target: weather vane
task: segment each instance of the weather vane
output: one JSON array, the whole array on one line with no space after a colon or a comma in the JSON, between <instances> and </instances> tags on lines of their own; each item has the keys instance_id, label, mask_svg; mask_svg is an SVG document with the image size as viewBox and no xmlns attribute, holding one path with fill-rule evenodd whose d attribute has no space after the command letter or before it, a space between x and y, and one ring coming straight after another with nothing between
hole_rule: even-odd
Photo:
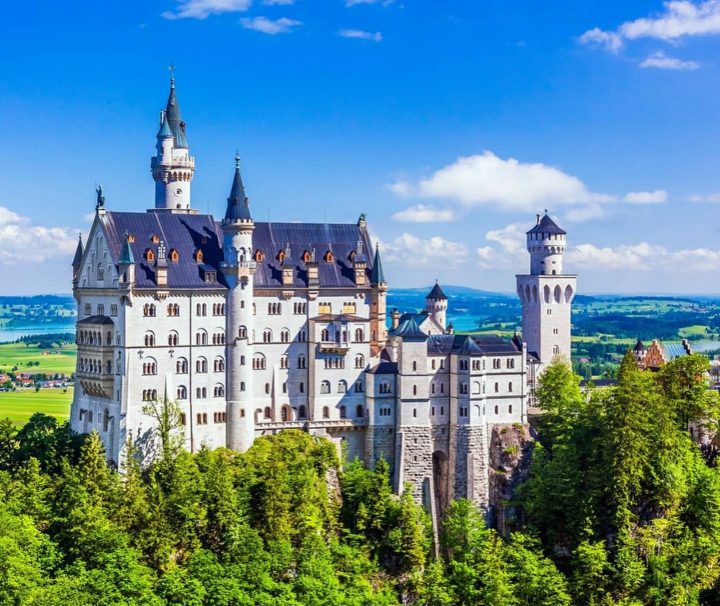
<instances>
[{"instance_id":1,"label":"weather vane","mask_svg":"<svg viewBox=\"0 0 720 606\"><path fill-rule=\"evenodd\" d=\"M175 67L173 63L171 63L168 67L168 68L170 72L170 80L172 85L174 85L175 80L174 79L174 75Z\"/></svg>"}]
</instances>

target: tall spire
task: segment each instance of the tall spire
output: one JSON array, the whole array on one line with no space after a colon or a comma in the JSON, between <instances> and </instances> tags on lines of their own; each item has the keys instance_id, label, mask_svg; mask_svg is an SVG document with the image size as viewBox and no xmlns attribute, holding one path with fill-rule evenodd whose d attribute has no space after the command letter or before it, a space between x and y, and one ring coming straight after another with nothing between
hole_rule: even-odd
<instances>
[{"instance_id":1,"label":"tall spire","mask_svg":"<svg viewBox=\"0 0 720 606\"><path fill-rule=\"evenodd\" d=\"M224 221L228 222L241 221L251 221L252 219L240 171L240 157L236 152L235 161L235 172L230 194L227 200L227 206Z\"/></svg>"},{"instance_id":2,"label":"tall spire","mask_svg":"<svg viewBox=\"0 0 720 606\"><path fill-rule=\"evenodd\" d=\"M170 90L165 113L165 119L175 138L175 147L180 148L188 148L186 133L186 124L182 119L179 105L176 94L175 87L174 73L171 72L170 85Z\"/></svg>"},{"instance_id":3,"label":"tall spire","mask_svg":"<svg viewBox=\"0 0 720 606\"><path fill-rule=\"evenodd\" d=\"M130 241L129 234L125 231L124 243L119 263L122 265L134 265L135 262L131 247L130 246Z\"/></svg>"},{"instance_id":4,"label":"tall spire","mask_svg":"<svg viewBox=\"0 0 720 606\"><path fill-rule=\"evenodd\" d=\"M375 253L371 275L371 281L373 285L376 285L386 283L386 282L382 265L379 251L379 247L376 243L376 248Z\"/></svg>"},{"instance_id":5,"label":"tall spire","mask_svg":"<svg viewBox=\"0 0 720 606\"><path fill-rule=\"evenodd\" d=\"M72 263L72 267L77 269L81 266L84 250L81 233L79 237L78 243Z\"/></svg>"}]
</instances>

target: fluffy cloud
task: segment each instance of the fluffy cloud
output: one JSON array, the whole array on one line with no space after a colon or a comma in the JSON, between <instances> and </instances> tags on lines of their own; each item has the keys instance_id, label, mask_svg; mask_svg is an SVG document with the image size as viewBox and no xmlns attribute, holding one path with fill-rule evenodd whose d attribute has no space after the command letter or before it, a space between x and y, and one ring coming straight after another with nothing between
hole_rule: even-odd
<instances>
[{"instance_id":1,"label":"fluffy cloud","mask_svg":"<svg viewBox=\"0 0 720 606\"><path fill-rule=\"evenodd\" d=\"M301 26L302 22L286 18L281 18L272 20L262 16L251 18L242 18L241 23L243 28L261 32L270 35L274 35L291 32L295 28Z\"/></svg>"},{"instance_id":2,"label":"fluffy cloud","mask_svg":"<svg viewBox=\"0 0 720 606\"><path fill-rule=\"evenodd\" d=\"M667 56L666 54L661 51L652 54L645 59L639 66L642 68L650 68L676 70L690 71L699 69L700 65L694 61L689 61Z\"/></svg>"},{"instance_id":3,"label":"fluffy cloud","mask_svg":"<svg viewBox=\"0 0 720 606\"><path fill-rule=\"evenodd\" d=\"M610 247L599 247L592 244L582 244L570 247L566 256L568 261L573 267L596 269L613 269L649 271L716 271L720 260L720 250L714 250L705 248L685 249L671 251L662 246L654 245L644 242L636 244L626 244Z\"/></svg>"},{"instance_id":4,"label":"fluffy cloud","mask_svg":"<svg viewBox=\"0 0 720 606\"><path fill-rule=\"evenodd\" d=\"M579 179L554 167L539 163L523 163L513 158L501 159L489 150L481 154L459 158L456 162L442 168L416 185L403 180L387 186L396 194L405 197L412 196L453 199L466 206L492 206L511 211L534 211L545 205L559 206L596 204L614 200L613 196L591 192Z\"/></svg>"},{"instance_id":5,"label":"fluffy cloud","mask_svg":"<svg viewBox=\"0 0 720 606\"><path fill-rule=\"evenodd\" d=\"M580 37L580 41L585 44L601 46L610 51L617 52L622 46L624 41L648 38L670 42L676 41L684 37L720 34L720 0L706 0L698 3L687 0L671 0L663 3L663 10L653 15L625 22L614 31L606 31L596 28L587 31ZM698 69L699 63L667 57L662 53L655 53L640 63L639 67L682 70L691 70Z\"/></svg>"},{"instance_id":6,"label":"fluffy cloud","mask_svg":"<svg viewBox=\"0 0 720 606\"><path fill-rule=\"evenodd\" d=\"M396 212L393 216L394 220L399 221L420 223L431 222L447 222L455 220L455 212L451 209L441 209L428 205L419 204L409 207L402 211Z\"/></svg>"},{"instance_id":7,"label":"fluffy cloud","mask_svg":"<svg viewBox=\"0 0 720 606\"><path fill-rule=\"evenodd\" d=\"M339 35L346 38L355 39L369 40L379 42L383 39L382 35L379 31L374 33L362 30L350 29L342 29L338 31Z\"/></svg>"},{"instance_id":8,"label":"fluffy cloud","mask_svg":"<svg viewBox=\"0 0 720 606\"><path fill-rule=\"evenodd\" d=\"M179 5L175 11L166 11L161 15L168 19L176 19L187 18L204 19L213 14L218 14L230 12L242 12L248 10L252 3L252 0L178 0Z\"/></svg>"},{"instance_id":9,"label":"fluffy cloud","mask_svg":"<svg viewBox=\"0 0 720 606\"><path fill-rule=\"evenodd\" d=\"M31 221L4 207L0 207L0 263L7 265L23 264L37 262L43 262L58 256L67 256L73 253L77 244L77 236L78 230L58 227L48 227L32 225Z\"/></svg>"},{"instance_id":10,"label":"fluffy cloud","mask_svg":"<svg viewBox=\"0 0 720 606\"><path fill-rule=\"evenodd\" d=\"M630 192L624 196L624 201L633 204L652 204L663 203L667 201L667 192L663 190L654 190L656 191L638 192Z\"/></svg>"},{"instance_id":11,"label":"fluffy cloud","mask_svg":"<svg viewBox=\"0 0 720 606\"><path fill-rule=\"evenodd\" d=\"M433 236L427 239L423 239L407 232L390 241L382 242L383 259L391 263L399 263L413 267L441 267L462 265L468 258L468 249L464 244L447 240L439 236Z\"/></svg>"},{"instance_id":12,"label":"fluffy cloud","mask_svg":"<svg viewBox=\"0 0 720 606\"><path fill-rule=\"evenodd\" d=\"M720 193L713 193L709 194L696 194L688 196L688 201L692 202L705 203L720 203Z\"/></svg>"}]
</instances>

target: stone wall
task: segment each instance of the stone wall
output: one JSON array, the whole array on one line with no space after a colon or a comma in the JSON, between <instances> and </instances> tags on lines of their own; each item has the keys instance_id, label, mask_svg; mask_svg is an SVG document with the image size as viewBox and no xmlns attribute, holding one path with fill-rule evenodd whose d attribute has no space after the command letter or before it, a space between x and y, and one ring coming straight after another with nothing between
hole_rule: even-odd
<instances>
[{"instance_id":1,"label":"stone wall","mask_svg":"<svg viewBox=\"0 0 720 606\"><path fill-rule=\"evenodd\" d=\"M388 462L390 469L390 478L394 477L395 469L395 460L396 452L395 448L396 434L393 427L383 426L371 426L366 430L365 437L365 460L366 464L369 468L373 468L379 459L383 458Z\"/></svg>"},{"instance_id":2,"label":"stone wall","mask_svg":"<svg viewBox=\"0 0 720 606\"><path fill-rule=\"evenodd\" d=\"M454 474L453 499L467 498L485 510L488 505L488 454L487 425L481 425L463 425L457 426L455 440Z\"/></svg>"},{"instance_id":3,"label":"stone wall","mask_svg":"<svg viewBox=\"0 0 720 606\"><path fill-rule=\"evenodd\" d=\"M413 495L417 502L422 503L427 507L430 494L424 494L423 485L426 478L433 478L433 462L432 457L433 451L432 432L430 426L417 426L415 427L405 427L397 433L396 448L396 458L395 491L401 493L406 482L410 484Z\"/></svg>"}]
</instances>

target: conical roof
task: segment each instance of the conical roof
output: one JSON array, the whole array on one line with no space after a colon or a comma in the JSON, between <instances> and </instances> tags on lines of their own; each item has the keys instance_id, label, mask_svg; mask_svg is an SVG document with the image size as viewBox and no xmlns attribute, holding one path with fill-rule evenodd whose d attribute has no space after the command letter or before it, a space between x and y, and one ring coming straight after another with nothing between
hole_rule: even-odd
<instances>
[{"instance_id":1,"label":"conical roof","mask_svg":"<svg viewBox=\"0 0 720 606\"><path fill-rule=\"evenodd\" d=\"M547 213L541 218L538 214L538 222L534 227L527 232L527 234L536 233L556 234L563 235L567 233L557 225L550 217Z\"/></svg>"},{"instance_id":2,"label":"conical roof","mask_svg":"<svg viewBox=\"0 0 720 606\"><path fill-rule=\"evenodd\" d=\"M81 265L84 252L84 249L81 235L80 235L72 263L72 267L75 268L79 267Z\"/></svg>"},{"instance_id":3,"label":"conical roof","mask_svg":"<svg viewBox=\"0 0 720 606\"><path fill-rule=\"evenodd\" d=\"M122 265L131 265L135 263L134 256L131 249L128 234L125 234L125 239L119 263Z\"/></svg>"},{"instance_id":4,"label":"conical roof","mask_svg":"<svg viewBox=\"0 0 720 606\"><path fill-rule=\"evenodd\" d=\"M236 165L235 172L230 194L227 200L227 205L224 220L229 222L238 221L250 221L252 220L246 195L240 172L240 159L236 154Z\"/></svg>"},{"instance_id":5,"label":"conical roof","mask_svg":"<svg viewBox=\"0 0 720 606\"><path fill-rule=\"evenodd\" d=\"M175 147L182 148L188 148L186 133L185 129L186 125L182 119L180 109L175 90L174 79L171 79L171 86L166 108L165 119L175 138Z\"/></svg>"},{"instance_id":6,"label":"conical roof","mask_svg":"<svg viewBox=\"0 0 720 606\"><path fill-rule=\"evenodd\" d=\"M162 138L175 137L170 127L165 115L163 115L163 119L159 130L157 134L157 138L162 139Z\"/></svg>"},{"instance_id":7,"label":"conical roof","mask_svg":"<svg viewBox=\"0 0 720 606\"><path fill-rule=\"evenodd\" d=\"M429 336L421 330L415 318L411 316L405 320L393 331L392 335L396 337L401 337L405 340L426 340Z\"/></svg>"},{"instance_id":8,"label":"conical roof","mask_svg":"<svg viewBox=\"0 0 720 606\"><path fill-rule=\"evenodd\" d=\"M375 254L371 274L371 283L374 285L381 284L386 282L379 252L379 248L376 244Z\"/></svg>"},{"instance_id":9,"label":"conical roof","mask_svg":"<svg viewBox=\"0 0 720 606\"><path fill-rule=\"evenodd\" d=\"M426 299L441 300L447 300L448 298L444 293L440 287L437 281L430 292L426 297Z\"/></svg>"}]
</instances>

